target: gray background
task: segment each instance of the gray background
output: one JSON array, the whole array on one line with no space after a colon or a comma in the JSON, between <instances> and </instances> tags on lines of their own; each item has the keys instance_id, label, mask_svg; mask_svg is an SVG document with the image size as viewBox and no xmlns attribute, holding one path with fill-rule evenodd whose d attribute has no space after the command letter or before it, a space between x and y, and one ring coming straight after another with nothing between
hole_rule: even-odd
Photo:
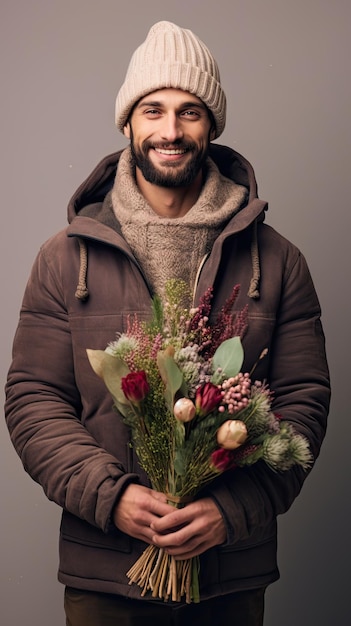
<instances>
[{"instance_id":1,"label":"gray background","mask_svg":"<svg viewBox=\"0 0 351 626\"><path fill-rule=\"evenodd\" d=\"M306 255L321 300L334 393L329 430L322 453L301 494L290 511L279 522L281 580L267 592L266 626L347 626L349 618L350 498L349 479L350 411L348 371L350 364L350 221L348 192L350 155L350 0L213 0L123 2L116 0L2 0L0 9L1 39L1 232L1 380L5 380L22 294L31 264L40 244L65 224L67 199L101 157L127 144L114 127L113 115L115 94L123 80L130 56L153 23L165 18L193 30L210 46L220 65L223 85L229 99L228 124L220 140L241 152L255 165L261 197L270 201L268 221L299 246ZM62 588L56 581L59 511L23 471L1 421L1 557L0 612L3 626L63 625Z\"/></svg>"}]
</instances>

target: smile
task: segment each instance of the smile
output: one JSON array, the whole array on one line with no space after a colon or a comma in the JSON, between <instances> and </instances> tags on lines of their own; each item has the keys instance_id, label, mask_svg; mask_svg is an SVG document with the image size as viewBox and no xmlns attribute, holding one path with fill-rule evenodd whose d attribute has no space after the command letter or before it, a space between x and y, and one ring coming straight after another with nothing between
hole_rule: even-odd
<instances>
[{"instance_id":1,"label":"smile","mask_svg":"<svg viewBox=\"0 0 351 626\"><path fill-rule=\"evenodd\" d=\"M180 155L185 153L188 151L185 149L168 149L154 148L157 153L167 155Z\"/></svg>"}]
</instances>

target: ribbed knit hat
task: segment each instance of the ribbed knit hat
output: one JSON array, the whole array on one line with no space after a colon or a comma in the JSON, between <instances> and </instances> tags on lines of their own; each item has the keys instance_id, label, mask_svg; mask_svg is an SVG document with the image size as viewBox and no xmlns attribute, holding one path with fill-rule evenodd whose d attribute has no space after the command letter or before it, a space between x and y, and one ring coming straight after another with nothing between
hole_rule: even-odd
<instances>
[{"instance_id":1,"label":"ribbed knit hat","mask_svg":"<svg viewBox=\"0 0 351 626\"><path fill-rule=\"evenodd\" d=\"M133 106L145 95L163 88L174 88L183 90L193 94L203 101L214 116L216 127L215 137L219 136L224 130L226 115L226 98L220 83L220 76L217 64L211 53L202 41L190 30L181 28L171 22L161 21L152 26L145 41L139 46L132 56L125 79L116 99L115 120L116 125L122 132Z\"/></svg>"}]
</instances>

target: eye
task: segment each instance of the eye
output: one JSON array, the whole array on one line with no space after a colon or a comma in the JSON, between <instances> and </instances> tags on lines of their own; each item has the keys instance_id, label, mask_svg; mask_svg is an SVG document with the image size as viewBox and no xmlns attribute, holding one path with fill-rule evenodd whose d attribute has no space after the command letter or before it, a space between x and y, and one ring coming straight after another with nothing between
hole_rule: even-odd
<instances>
[{"instance_id":1,"label":"eye","mask_svg":"<svg viewBox=\"0 0 351 626\"><path fill-rule=\"evenodd\" d=\"M200 119L201 117L201 113L196 109L185 109L181 114L182 117L187 119L189 121L196 121Z\"/></svg>"},{"instance_id":2,"label":"eye","mask_svg":"<svg viewBox=\"0 0 351 626\"><path fill-rule=\"evenodd\" d=\"M159 109L153 108L148 108L143 110L143 115L149 118L152 118L157 117L161 114Z\"/></svg>"}]
</instances>

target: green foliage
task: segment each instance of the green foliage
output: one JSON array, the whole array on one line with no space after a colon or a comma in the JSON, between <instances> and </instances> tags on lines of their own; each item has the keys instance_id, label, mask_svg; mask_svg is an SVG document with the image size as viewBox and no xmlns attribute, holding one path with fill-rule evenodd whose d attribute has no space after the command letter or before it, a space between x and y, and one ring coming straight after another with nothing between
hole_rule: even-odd
<instances>
[{"instance_id":1,"label":"green foliage","mask_svg":"<svg viewBox=\"0 0 351 626\"><path fill-rule=\"evenodd\" d=\"M146 322L145 325L146 332L152 337L155 337L158 333L162 333L164 328L164 313L162 300L159 296L155 295L152 300L152 317L150 322Z\"/></svg>"},{"instance_id":2,"label":"green foliage","mask_svg":"<svg viewBox=\"0 0 351 626\"><path fill-rule=\"evenodd\" d=\"M177 393L181 390L186 394L185 387L184 378L182 373L169 350L165 349L158 352L157 357L157 363L161 377L163 381L165 388L164 394L167 406L171 414L173 414L174 401Z\"/></svg>"},{"instance_id":3,"label":"green foliage","mask_svg":"<svg viewBox=\"0 0 351 626\"><path fill-rule=\"evenodd\" d=\"M126 376L130 371L125 362L121 359L111 355L105 351L88 349L87 354L91 365L96 374L104 380L105 384L113 398L115 404L122 413L126 410L129 404L125 397L121 387L121 381L122 377Z\"/></svg>"},{"instance_id":4,"label":"green foliage","mask_svg":"<svg viewBox=\"0 0 351 626\"><path fill-rule=\"evenodd\" d=\"M216 384L224 379L236 376L240 371L243 363L244 353L240 337L236 336L222 342L214 354L212 362L213 370L212 382Z\"/></svg>"}]
</instances>

